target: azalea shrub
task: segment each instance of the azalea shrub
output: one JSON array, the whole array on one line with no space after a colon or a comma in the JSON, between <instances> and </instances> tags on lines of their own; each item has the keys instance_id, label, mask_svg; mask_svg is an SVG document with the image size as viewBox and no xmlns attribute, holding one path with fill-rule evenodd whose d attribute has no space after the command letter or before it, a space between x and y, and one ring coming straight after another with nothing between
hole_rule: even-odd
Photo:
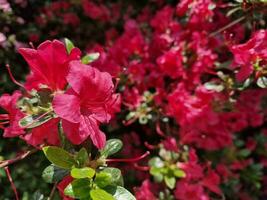
<instances>
[{"instance_id":1,"label":"azalea shrub","mask_svg":"<svg viewBox=\"0 0 267 200\"><path fill-rule=\"evenodd\" d=\"M267 198L267 50L267 2L263 0L238 0L232 1L210 0L158 0L134 1L70 0L42 1L20 0L12 1L0 0L0 60L1 67L0 126L1 131L0 150L0 199L40 199L122 200L214 200L218 199L241 200L262 200Z\"/></svg>"}]
</instances>

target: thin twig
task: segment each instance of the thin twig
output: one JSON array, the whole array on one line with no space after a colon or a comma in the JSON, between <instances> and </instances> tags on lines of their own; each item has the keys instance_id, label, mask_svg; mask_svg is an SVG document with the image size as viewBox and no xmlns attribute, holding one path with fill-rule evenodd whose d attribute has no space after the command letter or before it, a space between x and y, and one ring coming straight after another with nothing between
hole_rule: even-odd
<instances>
[{"instance_id":1,"label":"thin twig","mask_svg":"<svg viewBox=\"0 0 267 200\"><path fill-rule=\"evenodd\" d=\"M12 189L14 192L16 199L17 200L19 200L19 197L14 183L11 176L8 166L7 166L4 168L9 181L11 185Z\"/></svg>"},{"instance_id":2,"label":"thin twig","mask_svg":"<svg viewBox=\"0 0 267 200\"><path fill-rule=\"evenodd\" d=\"M54 185L50 193L48 200L52 200L56 190L57 186L57 182L55 183L54 184Z\"/></svg>"},{"instance_id":3,"label":"thin twig","mask_svg":"<svg viewBox=\"0 0 267 200\"><path fill-rule=\"evenodd\" d=\"M27 151L24 153L12 159L8 160L7 160L0 162L0 168L2 168L14 163L18 161L22 160L32 154L37 152L38 151L40 150L38 149L33 149L28 151Z\"/></svg>"},{"instance_id":4,"label":"thin twig","mask_svg":"<svg viewBox=\"0 0 267 200\"><path fill-rule=\"evenodd\" d=\"M233 26L242 21L247 17L245 16L243 16L235 20L223 27L216 31L211 33L211 34L208 35L211 37L212 37L218 34L219 33L224 31L228 29Z\"/></svg>"}]
</instances>

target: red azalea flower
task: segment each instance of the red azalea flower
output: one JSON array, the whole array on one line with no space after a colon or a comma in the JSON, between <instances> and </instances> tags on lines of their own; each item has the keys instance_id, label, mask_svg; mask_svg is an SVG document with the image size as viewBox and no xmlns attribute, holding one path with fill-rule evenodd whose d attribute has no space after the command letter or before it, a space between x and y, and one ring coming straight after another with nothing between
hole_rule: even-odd
<instances>
[{"instance_id":1,"label":"red azalea flower","mask_svg":"<svg viewBox=\"0 0 267 200\"><path fill-rule=\"evenodd\" d=\"M179 200L209 200L208 196L206 195L202 186L198 184L194 184L188 183L184 181L178 181L175 191L174 191L176 199Z\"/></svg>"},{"instance_id":2,"label":"red azalea flower","mask_svg":"<svg viewBox=\"0 0 267 200\"><path fill-rule=\"evenodd\" d=\"M181 50L175 51L172 50L167 52L166 53L157 59L157 63L164 74L165 74L171 77L172 78L177 78L182 76L184 72L182 64L182 59Z\"/></svg>"},{"instance_id":3,"label":"red azalea flower","mask_svg":"<svg viewBox=\"0 0 267 200\"><path fill-rule=\"evenodd\" d=\"M136 189L135 194L137 200L155 200L157 199L154 195L151 190L152 190L152 185L149 180L145 180L142 184L142 186L140 188Z\"/></svg>"},{"instance_id":4,"label":"red azalea flower","mask_svg":"<svg viewBox=\"0 0 267 200\"><path fill-rule=\"evenodd\" d=\"M83 8L84 12L85 15L95 20L108 21L110 18L110 12L106 6L102 4L100 5L98 5L88 0L83 0L82 3Z\"/></svg>"},{"instance_id":5,"label":"red azalea flower","mask_svg":"<svg viewBox=\"0 0 267 200\"><path fill-rule=\"evenodd\" d=\"M180 17L181 17L186 14L186 13L189 9L189 5L192 4L193 0L182 0L177 4L176 9L176 14Z\"/></svg>"},{"instance_id":6,"label":"red azalea flower","mask_svg":"<svg viewBox=\"0 0 267 200\"><path fill-rule=\"evenodd\" d=\"M111 74L112 76L116 76L119 74L120 70L120 66L110 57L108 53L105 52L104 48L98 45L93 48L94 49L89 49L88 52L98 52L100 55L98 59L91 63L89 64L92 66L98 69L102 72L107 72Z\"/></svg>"},{"instance_id":7,"label":"red azalea flower","mask_svg":"<svg viewBox=\"0 0 267 200\"><path fill-rule=\"evenodd\" d=\"M174 9L173 8L169 6L165 6L164 8L158 11L154 17L150 22L151 27L153 27L156 31L161 32L165 32L168 27L172 21L172 17L174 13Z\"/></svg>"},{"instance_id":8,"label":"red azalea flower","mask_svg":"<svg viewBox=\"0 0 267 200\"><path fill-rule=\"evenodd\" d=\"M87 65L82 64L78 61L74 61L70 63L70 71L67 77L67 80L71 87L71 88L67 90L65 94L57 94L53 101L53 106L54 110L59 117L63 119L62 122L63 128L67 136L72 143L77 144L81 143L90 136L95 146L101 149L105 144L106 137L104 133L99 130L99 124L110 120L113 109L112 107L118 102L115 94L113 94L114 87L111 75L105 72L101 72L97 69Z\"/></svg>"},{"instance_id":9,"label":"red azalea flower","mask_svg":"<svg viewBox=\"0 0 267 200\"><path fill-rule=\"evenodd\" d=\"M203 178L204 174L203 173L204 169L203 168L198 162L198 158L194 149L191 149L189 152L189 158L188 162L184 163L178 163L178 167L183 170L186 174L186 178L185 176L184 180L188 181L192 181L199 180L197 179Z\"/></svg>"},{"instance_id":10,"label":"red azalea flower","mask_svg":"<svg viewBox=\"0 0 267 200\"><path fill-rule=\"evenodd\" d=\"M59 142L58 131L58 124L59 120L57 119L52 119L47 122L43 124L42 125L32 129L30 133L27 134L23 137L27 143L32 145L35 146L42 144L45 142L48 144L53 145L59 145L60 141Z\"/></svg>"},{"instance_id":11,"label":"red azalea flower","mask_svg":"<svg viewBox=\"0 0 267 200\"><path fill-rule=\"evenodd\" d=\"M57 189L59 190L59 193L63 200L73 200L73 198L68 197L64 195L64 190L73 180L74 179L70 176L65 176L67 177L64 177L62 181L57 185Z\"/></svg>"},{"instance_id":12,"label":"red azalea flower","mask_svg":"<svg viewBox=\"0 0 267 200\"><path fill-rule=\"evenodd\" d=\"M199 0L194 2L188 6L192 7L189 13L190 16L189 17L188 28L198 30L206 30L211 28L212 26L209 22L213 20L214 12L214 8L217 6L210 0Z\"/></svg>"},{"instance_id":13,"label":"red azalea flower","mask_svg":"<svg viewBox=\"0 0 267 200\"><path fill-rule=\"evenodd\" d=\"M217 173L210 169L208 169L208 171L206 175L203 179L202 181L202 185L207 188L211 191L219 195L223 194L222 193L221 189L219 187L220 182L220 178Z\"/></svg>"},{"instance_id":14,"label":"red azalea flower","mask_svg":"<svg viewBox=\"0 0 267 200\"><path fill-rule=\"evenodd\" d=\"M213 104L218 97L222 102L223 100L217 93L206 90L205 88L201 86L197 88L194 95L192 95L185 89L184 85L180 84L173 93L169 95L168 99L169 103L168 107L170 115L175 117L180 126L180 130L179 133L181 138L180 142L185 144L194 143L199 147L204 149L211 150L219 149L226 146L231 144L232 140L230 132L225 127L221 127L220 114L214 111Z\"/></svg>"},{"instance_id":15,"label":"red azalea flower","mask_svg":"<svg viewBox=\"0 0 267 200\"><path fill-rule=\"evenodd\" d=\"M221 163L216 166L217 175L218 173L222 180L220 181L222 182L226 182L228 181L230 177L232 177L231 171L229 170L227 165L223 164L221 164Z\"/></svg>"},{"instance_id":16,"label":"red azalea flower","mask_svg":"<svg viewBox=\"0 0 267 200\"><path fill-rule=\"evenodd\" d=\"M68 24L74 27L79 25L80 24L80 20L78 16L74 13L66 13L61 16L63 16L63 20L64 24L68 25Z\"/></svg>"},{"instance_id":17,"label":"red azalea flower","mask_svg":"<svg viewBox=\"0 0 267 200\"><path fill-rule=\"evenodd\" d=\"M179 152L178 151L178 147L176 141L176 139L172 137L167 137L162 143L165 149L169 151Z\"/></svg>"},{"instance_id":18,"label":"red azalea flower","mask_svg":"<svg viewBox=\"0 0 267 200\"><path fill-rule=\"evenodd\" d=\"M16 91L11 95L7 94L3 94L0 98L0 107L1 107L9 113L7 114L0 114L0 128L4 129L4 137L14 137L19 135L24 134L24 130L19 126L19 120L24 116L22 112L17 108L16 104L18 100L21 96L21 92L20 91ZM6 127L3 125L8 124L10 125Z\"/></svg>"},{"instance_id":19,"label":"red azalea flower","mask_svg":"<svg viewBox=\"0 0 267 200\"><path fill-rule=\"evenodd\" d=\"M76 48L72 49L72 51L68 55L65 45L61 42L57 40L51 41L48 40L42 43L37 49L23 48L18 49L21 55L22 55L29 65L31 70L31 74L27 78L25 85L26 89L37 89L45 85L53 91L60 90L64 89L67 83L66 78L69 68L69 62L73 60L79 59L80 55L80 50Z\"/></svg>"},{"instance_id":20,"label":"red azalea flower","mask_svg":"<svg viewBox=\"0 0 267 200\"><path fill-rule=\"evenodd\" d=\"M251 151L254 151L257 146L257 144L256 140L255 140L252 138L248 138L248 139L246 143L246 148Z\"/></svg>"},{"instance_id":21,"label":"red azalea flower","mask_svg":"<svg viewBox=\"0 0 267 200\"><path fill-rule=\"evenodd\" d=\"M267 55L267 31L263 30L256 32L252 38L248 41L246 43L232 46L231 49L234 56L234 65L240 66L240 70L237 74L237 78L239 81L243 81L251 75L253 71L253 64L257 62L257 60L264 61L264 59L266 63Z\"/></svg>"}]
</instances>

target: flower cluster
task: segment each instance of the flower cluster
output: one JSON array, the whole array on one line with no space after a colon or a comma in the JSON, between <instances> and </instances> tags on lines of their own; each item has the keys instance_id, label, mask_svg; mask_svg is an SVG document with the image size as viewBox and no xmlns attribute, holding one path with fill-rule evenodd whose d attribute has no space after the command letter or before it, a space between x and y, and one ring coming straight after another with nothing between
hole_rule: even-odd
<instances>
[{"instance_id":1,"label":"flower cluster","mask_svg":"<svg viewBox=\"0 0 267 200\"><path fill-rule=\"evenodd\" d=\"M23 84L14 79L9 66L7 67L11 80L22 88L11 95L3 94L0 98L0 106L5 111L0 114L0 128L4 130L4 137L19 137L34 147L42 148L47 158L53 165L44 170L46 182L60 182L57 187L63 199L89 199L98 200L95 192L107 200L116 200L117 191L122 189L121 172L116 167L121 169L127 185L131 186L137 200L202 200L223 199L244 200L265 199L267 194L267 152L267 131L266 127L267 111L267 30L262 28L264 12L256 14L261 19L258 24L251 23L249 16L266 6L265 1L238 1L234 3L210 0L182 0L175 4L160 0L151 0L135 10L134 6L120 1L109 2L84 0L82 1L55 1L40 8L40 14L34 18L40 28L28 38L33 42L38 42L43 36L41 32L47 32L50 37L65 37L65 29L71 29L70 36L76 44L81 44L82 50L75 47L70 40L66 39L64 44L61 40L45 41L36 48L17 48L19 52L27 63L30 71ZM108 136L122 139L124 147L120 155L125 158L106 158L119 150L122 145L119 141L107 140ZM65 173L61 178L51 181L46 175L52 168ZM95 31L99 34L95 39L80 39L87 33L92 36ZM51 24L61 24L63 29L57 27L47 31ZM0 34L0 46L4 44L5 36ZM127 191L123 190L130 200L134 199ZM115 163L111 167L107 167L109 162ZM116 186L116 192L109 189Z\"/></svg>"},{"instance_id":2,"label":"flower cluster","mask_svg":"<svg viewBox=\"0 0 267 200\"><path fill-rule=\"evenodd\" d=\"M20 136L32 145L48 144L59 145L59 137L58 128L60 122L67 137L73 144L80 144L90 137L96 147L100 149L104 147L106 139L105 135L99 128L100 124L109 122L117 106L120 102L117 94L114 93L114 86L111 75L101 71L89 65L81 64L80 57L81 51L77 48L72 48L69 53L64 44L57 40L53 41L47 41L41 44L37 49L25 48L18 49L29 65L31 70L30 74L26 77L26 82L22 85L24 94L18 91L11 95L4 94L0 99L1 105L8 113L1 115L3 120L2 125L9 121L9 125L3 127L5 137L9 137Z\"/></svg>"}]
</instances>

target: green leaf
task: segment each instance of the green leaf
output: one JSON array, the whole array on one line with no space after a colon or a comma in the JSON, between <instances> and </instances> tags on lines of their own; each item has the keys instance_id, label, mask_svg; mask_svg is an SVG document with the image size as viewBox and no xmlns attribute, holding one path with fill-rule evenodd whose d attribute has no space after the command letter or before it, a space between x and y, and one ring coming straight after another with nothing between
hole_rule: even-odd
<instances>
[{"instance_id":1,"label":"green leaf","mask_svg":"<svg viewBox=\"0 0 267 200\"><path fill-rule=\"evenodd\" d=\"M179 169L174 169L173 172L174 175L179 178L183 178L186 177L186 174L183 170Z\"/></svg>"},{"instance_id":2,"label":"green leaf","mask_svg":"<svg viewBox=\"0 0 267 200\"><path fill-rule=\"evenodd\" d=\"M224 86L222 85L217 84L212 82L206 82L204 85L207 90L210 90L218 92L222 92L224 90Z\"/></svg>"},{"instance_id":3,"label":"green leaf","mask_svg":"<svg viewBox=\"0 0 267 200\"><path fill-rule=\"evenodd\" d=\"M145 115L141 115L138 120L140 124L142 124L143 125L148 123L148 117Z\"/></svg>"},{"instance_id":4,"label":"green leaf","mask_svg":"<svg viewBox=\"0 0 267 200\"><path fill-rule=\"evenodd\" d=\"M154 158L150 159L148 165L149 163L149 166L153 167L160 168L164 167L164 162L158 157L152 157Z\"/></svg>"},{"instance_id":5,"label":"green leaf","mask_svg":"<svg viewBox=\"0 0 267 200\"><path fill-rule=\"evenodd\" d=\"M122 171L117 168L109 167L107 167L105 168L101 171L107 173L111 174L111 183L112 185L116 185L123 186L124 184L123 178L121 172Z\"/></svg>"},{"instance_id":6,"label":"green leaf","mask_svg":"<svg viewBox=\"0 0 267 200\"><path fill-rule=\"evenodd\" d=\"M50 162L55 165L61 168L66 169L71 169L76 163L72 155L70 154L66 151L61 148L53 146L47 146L42 149L45 155Z\"/></svg>"},{"instance_id":7,"label":"green leaf","mask_svg":"<svg viewBox=\"0 0 267 200\"><path fill-rule=\"evenodd\" d=\"M38 115L33 115L27 116L19 120L19 125L23 128L34 128L39 126L45 123L51 119L52 119L52 116L50 115L46 115L37 120L35 120L41 116L41 114Z\"/></svg>"},{"instance_id":8,"label":"green leaf","mask_svg":"<svg viewBox=\"0 0 267 200\"><path fill-rule=\"evenodd\" d=\"M94 189L90 191L90 195L92 199L93 200L115 200L112 195L108 193L104 190L100 189Z\"/></svg>"},{"instance_id":9,"label":"green leaf","mask_svg":"<svg viewBox=\"0 0 267 200\"><path fill-rule=\"evenodd\" d=\"M70 54L71 50L76 47L74 45L72 42L73 41L71 41L67 38L65 38L65 42L66 48L68 53Z\"/></svg>"},{"instance_id":10,"label":"green leaf","mask_svg":"<svg viewBox=\"0 0 267 200\"><path fill-rule=\"evenodd\" d=\"M88 64L98 59L100 55L97 51L96 53L91 53L84 56L81 61L82 61L83 64Z\"/></svg>"},{"instance_id":11,"label":"green leaf","mask_svg":"<svg viewBox=\"0 0 267 200\"><path fill-rule=\"evenodd\" d=\"M175 187L176 181L175 177L164 176L164 181L168 188L169 187L170 189L174 189Z\"/></svg>"},{"instance_id":12,"label":"green leaf","mask_svg":"<svg viewBox=\"0 0 267 200\"><path fill-rule=\"evenodd\" d=\"M161 182L163 179L162 168L152 167L150 169L150 174L153 175L154 178L156 182Z\"/></svg>"},{"instance_id":13,"label":"green leaf","mask_svg":"<svg viewBox=\"0 0 267 200\"><path fill-rule=\"evenodd\" d=\"M37 191L32 194L32 199L35 200L44 200L45 198L45 197L41 192L37 190Z\"/></svg>"},{"instance_id":14,"label":"green leaf","mask_svg":"<svg viewBox=\"0 0 267 200\"><path fill-rule=\"evenodd\" d=\"M46 181L45 182L49 183L53 183L57 182L61 180L70 173L69 172L69 171L58 167L53 165L49 165L51 166L46 167L43 172L42 174L42 178Z\"/></svg>"},{"instance_id":15,"label":"green leaf","mask_svg":"<svg viewBox=\"0 0 267 200\"><path fill-rule=\"evenodd\" d=\"M121 140L117 139L111 139L107 141L105 147L100 152L101 157L103 157L107 158L107 157L116 153L122 148L123 144Z\"/></svg>"},{"instance_id":16,"label":"green leaf","mask_svg":"<svg viewBox=\"0 0 267 200\"><path fill-rule=\"evenodd\" d=\"M259 79L258 77L257 84L258 86L262 88L266 88L267 86L267 78L265 77L260 77Z\"/></svg>"},{"instance_id":17,"label":"green leaf","mask_svg":"<svg viewBox=\"0 0 267 200\"><path fill-rule=\"evenodd\" d=\"M78 162L80 167L83 167L88 160L89 162L89 157L87 152L85 148L81 148L77 155L76 154L76 158L75 158Z\"/></svg>"},{"instance_id":18,"label":"green leaf","mask_svg":"<svg viewBox=\"0 0 267 200\"><path fill-rule=\"evenodd\" d=\"M246 157L250 155L251 153L252 152L248 149L243 149L239 151L238 154L238 155L242 157Z\"/></svg>"},{"instance_id":19,"label":"green leaf","mask_svg":"<svg viewBox=\"0 0 267 200\"><path fill-rule=\"evenodd\" d=\"M91 191L90 183L91 185L90 179L84 178L86 179L76 179L73 181L65 188L64 193L66 195L73 198L79 198L77 199L85 198L89 199L88 198L90 195L90 189Z\"/></svg>"},{"instance_id":20,"label":"green leaf","mask_svg":"<svg viewBox=\"0 0 267 200\"><path fill-rule=\"evenodd\" d=\"M73 168L71 171L71 175L72 177L77 179L86 178L93 178L95 174L95 170L91 168L87 167L83 167L85 168Z\"/></svg>"},{"instance_id":21,"label":"green leaf","mask_svg":"<svg viewBox=\"0 0 267 200\"><path fill-rule=\"evenodd\" d=\"M111 194L113 195L111 196L113 196L115 200L136 200L136 199L129 191L124 188L120 186L109 186L111 187L106 187L105 190Z\"/></svg>"},{"instance_id":22,"label":"green leaf","mask_svg":"<svg viewBox=\"0 0 267 200\"><path fill-rule=\"evenodd\" d=\"M103 172L98 173L96 174L95 183L101 188L108 186L106 185L111 185L112 181L112 175L109 173Z\"/></svg>"}]
</instances>

